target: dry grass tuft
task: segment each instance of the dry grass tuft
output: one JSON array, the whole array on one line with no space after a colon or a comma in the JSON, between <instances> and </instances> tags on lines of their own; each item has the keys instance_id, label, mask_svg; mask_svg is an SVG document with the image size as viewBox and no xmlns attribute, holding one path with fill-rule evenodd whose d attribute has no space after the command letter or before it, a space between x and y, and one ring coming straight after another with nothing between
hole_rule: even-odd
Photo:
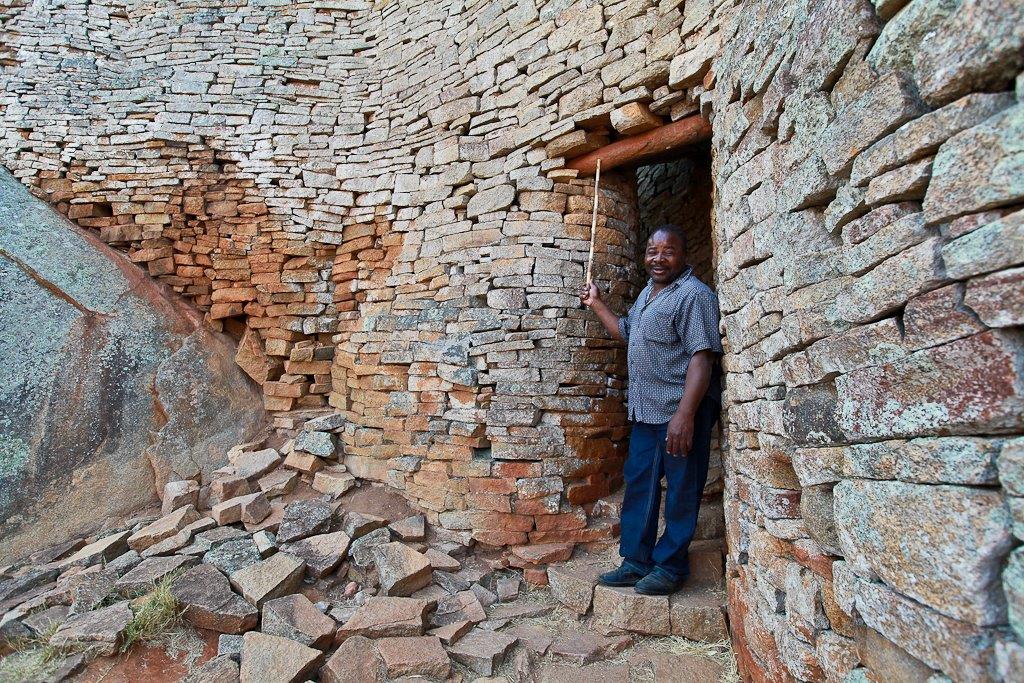
<instances>
[{"instance_id":1,"label":"dry grass tuft","mask_svg":"<svg viewBox=\"0 0 1024 683\"><path fill-rule=\"evenodd\" d=\"M133 605L134 617L125 630L121 651L126 651L137 643L165 639L171 633L177 630L182 623L181 612L170 590L172 583L178 577L173 574L160 580L152 591L135 601Z\"/></svg>"}]
</instances>

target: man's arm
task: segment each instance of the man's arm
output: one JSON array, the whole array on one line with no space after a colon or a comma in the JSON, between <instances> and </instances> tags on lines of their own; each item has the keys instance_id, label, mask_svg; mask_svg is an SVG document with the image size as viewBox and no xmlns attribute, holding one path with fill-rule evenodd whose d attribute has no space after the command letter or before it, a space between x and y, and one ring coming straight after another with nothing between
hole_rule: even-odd
<instances>
[{"instance_id":1,"label":"man's arm","mask_svg":"<svg viewBox=\"0 0 1024 683\"><path fill-rule=\"evenodd\" d=\"M669 455L686 457L692 446L695 413L710 384L714 354L710 349L697 352L691 358L688 365L684 387L684 392L677 409L668 425L666 451Z\"/></svg>"},{"instance_id":2,"label":"man's arm","mask_svg":"<svg viewBox=\"0 0 1024 683\"><path fill-rule=\"evenodd\" d=\"M619 327L619 316L614 313L601 299L599 290L595 284L590 283L583 286L580 291L579 295L583 304L591 308L598 317L612 338L625 341Z\"/></svg>"}]
</instances>

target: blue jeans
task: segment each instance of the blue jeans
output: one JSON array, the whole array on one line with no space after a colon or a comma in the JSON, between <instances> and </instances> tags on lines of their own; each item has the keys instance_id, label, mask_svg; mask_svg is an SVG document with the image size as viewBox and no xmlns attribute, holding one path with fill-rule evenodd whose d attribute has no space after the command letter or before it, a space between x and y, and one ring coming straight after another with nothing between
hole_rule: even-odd
<instances>
[{"instance_id":1,"label":"blue jeans","mask_svg":"<svg viewBox=\"0 0 1024 683\"><path fill-rule=\"evenodd\" d=\"M620 555L636 569L646 573L656 566L670 573L678 580L685 579L689 574L688 548L696 529L699 509L707 477L712 429L718 418L720 408L718 402L705 396L701 401L694 419L693 445L686 457L666 455L667 424L634 423L631 432L628 456L624 468L625 487L621 520ZM664 475L667 481L665 500L665 530L661 538L657 538L662 489L661 480Z\"/></svg>"}]
</instances>

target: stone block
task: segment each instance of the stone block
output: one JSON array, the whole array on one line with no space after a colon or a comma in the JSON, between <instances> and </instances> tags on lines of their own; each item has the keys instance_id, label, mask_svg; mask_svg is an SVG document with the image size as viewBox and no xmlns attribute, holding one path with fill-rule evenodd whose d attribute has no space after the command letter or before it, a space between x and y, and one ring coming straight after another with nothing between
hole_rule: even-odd
<instances>
[{"instance_id":1,"label":"stone block","mask_svg":"<svg viewBox=\"0 0 1024 683\"><path fill-rule=\"evenodd\" d=\"M954 619L983 626L1003 623L1006 612L1005 600L998 588L999 573L1004 558L1012 544L1009 516L1003 504L1003 497L997 491L955 486L930 486L880 481L847 480L837 484L834 492L835 522L844 557L859 571L869 576L877 576L904 595L915 599Z\"/></svg>"},{"instance_id":2,"label":"stone block","mask_svg":"<svg viewBox=\"0 0 1024 683\"><path fill-rule=\"evenodd\" d=\"M671 631L669 596L646 596L635 593L632 588L613 588L605 586L597 586L594 591L593 600L594 622L608 628L648 635L669 635Z\"/></svg>"},{"instance_id":3,"label":"stone block","mask_svg":"<svg viewBox=\"0 0 1024 683\"><path fill-rule=\"evenodd\" d=\"M311 601L302 594L294 594L266 601L261 609L261 632L289 639L310 647L325 650L333 643L336 627L334 620L317 609Z\"/></svg>"},{"instance_id":4,"label":"stone block","mask_svg":"<svg viewBox=\"0 0 1024 683\"><path fill-rule=\"evenodd\" d=\"M373 549L374 560L380 577L382 593L389 596L407 596L428 585L431 580L431 566L428 557L399 542L389 542Z\"/></svg>"},{"instance_id":5,"label":"stone block","mask_svg":"<svg viewBox=\"0 0 1024 683\"><path fill-rule=\"evenodd\" d=\"M373 643L370 639L360 636L354 636L345 640L320 670L320 680L326 683L382 683L387 679L383 670L383 663Z\"/></svg>"},{"instance_id":6,"label":"stone block","mask_svg":"<svg viewBox=\"0 0 1024 683\"><path fill-rule=\"evenodd\" d=\"M279 552L266 559L237 571L229 576L231 585L242 594L242 596L252 604L259 607L267 600L297 592L304 574L305 562L286 552Z\"/></svg>"},{"instance_id":7,"label":"stone block","mask_svg":"<svg viewBox=\"0 0 1024 683\"><path fill-rule=\"evenodd\" d=\"M390 637L382 638L376 642L377 649L384 664L388 677L393 678L412 676L434 679L446 679L451 671L450 659L436 636L420 636L418 637Z\"/></svg>"},{"instance_id":8,"label":"stone block","mask_svg":"<svg viewBox=\"0 0 1024 683\"><path fill-rule=\"evenodd\" d=\"M299 540L286 546L285 550L300 559L305 561L307 575L314 579L324 578L332 573L340 566L346 555L350 542L350 537L345 533L340 531L332 533L314 535Z\"/></svg>"},{"instance_id":9,"label":"stone block","mask_svg":"<svg viewBox=\"0 0 1024 683\"><path fill-rule=\"evenodd\" d=\"M258 621L258 610L232 591L228 580L220 571L208 564L202 564L190 569L176 579L171 587L171 594L183 610L182 615L184 619L195 627L227 634L240 634L255 628Z\"/></svg>"},{"instance_id":10,"label":"stone block","mask_svg":"<svg viewBox=\"0 0 1024 683\"><path fill-rule=\"evenodd\" d=\"M358 636L373 638L423 635L426 629L428 611L434 607L435 603L428 600L400 597L371 597L337 630L336 641L340 643L351 637Z\"/></svg>"},{"instance_id":11,"label":"stone block","mask_svg":"<svg viewBox=\"0 0 1024 683\"><path fill-rule=\"evenodd\" d=\"M315 669L322 659L323 653L290 639L251 631L243 636L240 666L240 683L254 683L266 681L278 681L282 683L295 683L306 680L309 674Z\"/></svg>"}]
</instances>

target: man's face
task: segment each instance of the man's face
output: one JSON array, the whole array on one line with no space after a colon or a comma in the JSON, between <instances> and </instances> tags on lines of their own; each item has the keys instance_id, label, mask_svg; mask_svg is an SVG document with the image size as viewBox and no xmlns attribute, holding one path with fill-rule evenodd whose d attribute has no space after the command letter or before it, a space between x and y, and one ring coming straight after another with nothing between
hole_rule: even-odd
<instances>
[{"instance_id":1,"label":"man's face","mask_svg":"<svg viewBox=\"0 0 1024 683\"><path fill-rule=\"evenodd\" d=\"M652 235L648 241L645 253L645 266L653 282L657 284L668 284L675 280L685 269L685 257L682 242L675 234L663 231L659 231Z\"/></svg>"}]
</instances>

